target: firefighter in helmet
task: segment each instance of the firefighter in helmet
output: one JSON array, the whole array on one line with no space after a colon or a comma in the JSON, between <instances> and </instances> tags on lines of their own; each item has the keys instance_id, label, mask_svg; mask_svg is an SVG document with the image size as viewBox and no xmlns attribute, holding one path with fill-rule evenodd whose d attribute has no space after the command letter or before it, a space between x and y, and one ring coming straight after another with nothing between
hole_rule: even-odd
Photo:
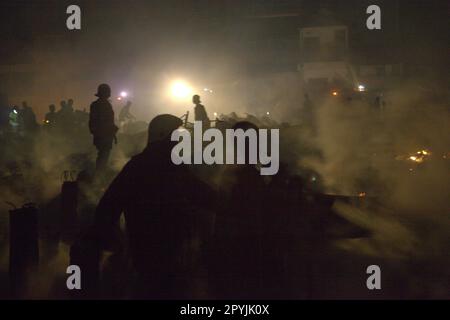
<instances>
[{"instance_id":1,"label":"firefighter in helmet","mask_svg":"<svg viewBox=\"0 0 450 320\"><path fill-rule=\"evenodd\" d=\"M106 168L113 142L116 141L116 133L118 129L114 122L114 112L111 104L108 100L111 95L111 90L108 84L100 84L95 95L99 98L91 104L90 109L89 127L90 131L93 136L93 142L98 151L96 166L97 171L101 171Z\"/></svg>"}]
</instances>

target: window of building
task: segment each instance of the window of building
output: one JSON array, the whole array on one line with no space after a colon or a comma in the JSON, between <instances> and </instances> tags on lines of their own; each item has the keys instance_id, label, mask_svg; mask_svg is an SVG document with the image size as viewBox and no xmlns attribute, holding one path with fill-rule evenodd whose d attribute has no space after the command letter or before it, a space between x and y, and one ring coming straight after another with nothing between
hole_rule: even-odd
<instances>
[{"instance_id":1,"label":"window of building","mask_svg":"<svg viewBox=\"0 0 450 320\"><path fill-rule=\"evenodd\" d=\"M315 58L316 60L320 52L320 41L319 37L306 37L304 38L303 39L303 52L305 61L314 61Z\"/></svg>"}]
</instances>

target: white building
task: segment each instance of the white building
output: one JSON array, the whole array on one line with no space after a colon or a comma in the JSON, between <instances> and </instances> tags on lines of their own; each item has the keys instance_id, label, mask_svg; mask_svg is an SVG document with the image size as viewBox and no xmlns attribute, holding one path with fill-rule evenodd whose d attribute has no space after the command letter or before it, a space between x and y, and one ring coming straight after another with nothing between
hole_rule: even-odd
<instances>
[{"instance_id":1,"label":"white building","mask_svg":"<svg viewBox=\"0 0 450 320\"><path fill-rule=\"evenodd\" d=\"M337 81L345 81L354 82L354 75L348 61L348 29L344 26L327 26L325 27L310 27L300 29L300 62L298 68L302 75L303 80L305 84L318 83L328 84Z\"/></svg>"}]
</instances>

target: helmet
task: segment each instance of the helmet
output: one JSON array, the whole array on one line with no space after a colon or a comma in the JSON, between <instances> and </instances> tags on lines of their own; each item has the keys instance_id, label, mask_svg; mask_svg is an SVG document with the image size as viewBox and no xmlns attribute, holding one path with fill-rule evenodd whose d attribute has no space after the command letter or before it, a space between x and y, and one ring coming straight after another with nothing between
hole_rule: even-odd
<instances>
[{"instance_id":1,"label":"helmet","mask_svg":"<svg viewBox=\"0 0 450 320\"><path fill-rule=\"evenodd\" d=\"M156 141L163 140L167 138L171 135L173 131L179 128L183 123L181 119L173 115L167 114L163 114L157 116L151 120L148 130L148 144Z\"/></svg>"},{"instance_id":2,"label":"helmet","mask_svg":"<svg viewBox=\"0 0 450 320\"><path fill-rule=\"evenodd\" d=\"M111 89L109 85L107 84L100 84L98 87L97 92L95 95L95 96L103 98L109 98L111 95Z\"/></svg>"}]
</instances>

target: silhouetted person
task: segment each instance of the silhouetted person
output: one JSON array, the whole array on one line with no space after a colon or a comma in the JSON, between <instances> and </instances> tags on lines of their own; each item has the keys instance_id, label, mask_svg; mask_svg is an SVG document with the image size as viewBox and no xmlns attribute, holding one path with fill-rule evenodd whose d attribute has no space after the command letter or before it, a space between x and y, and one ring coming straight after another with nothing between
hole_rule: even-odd
<instances>
[{"instance_id":1,"label":"silhouetted person","mask_svg":"<svg viewBox=\"0 0 450 320\"><path fill-rule=\"evenodd\" d=\"M124 107L121 110L119 114L119 121L121 125L122 125L131 120L133 120L136 118L131 114L130 109L132 104L131 101L128 101Z\"/></svg>"},{"instance_id":2,"label":"silhouetted person","mask_svg":"<svg viewBox=\"0 0 450 320\"><path fill-rule=\"evenodd\" d=\"M375 103L374 101L375 108L376 110L380 110L381 111L385 110L386 106L386 101L384 100L383 93L379 93L375 98Z\"/></svg>"},{"instance_id":3,"label":"silhouetted person","mask_svg":"<svg viewBox=\"0 0 450 320\"><path fill-rule=\"evenodd\" d=\"M67 109L71 111L72 113L74 110L74 106L73 108L74 100L70 98L69 100L68 98L67 105Z\"/></svg>"},{"instance_id":4,"label":"silhouetted person","mask_svg":"<svg viewBox=\"0 0 450 320\"><path fill-rule=\"evenodd\" d=\"M265 192L264 180L254 164L228 165L221 177L220 201L215 226L215 238L212 259L213 280L216 290L217 298L250 299L260 298L265 289L263 285L263 238L264 232L263 219ZM242 121L235 124L233 128L246 130L251 129L257 130L256 126L246 121ZM245 148L246 158L248 164L249 146L247 141ZM237 149L235 144L235 157Z\"/></svg>"},{"instance_id":5,"label":"silhouetted person","mask_svg":"<svg viewBox=\"0 0 450 320\"><path fill-rule=\"evenodd\" d=\"M19 130L20 124L19 112L20 112L19 108L17 106L13 106L10 111L9 114L9 123L10 127L13 132L17 132Z\"/></svg>"},{"instance_id":6,"label":"silhouetted person","mask_svg":"<svg viewBox=\"0 0 450 320\"><path fill-rule=\"evenodd\" d=\"M194 95L192 100L195 105L194 109L194 113L195 121L202 121L203 129L204 130L209 128L210 126L210 120L207 114L205 107L201 104L200 97L199 95Z\"/></svg>"},{"instance_id":7,"label":"silhouetted person","mask_svg":"<svg viewBox=\"0 0 450 320\"><path fill-rule=\"evenodd\" d=\"M38 125L37 126L36 118L35 114L32 108L28 105L26 101L25 101L23 102L22 103L22 107L20 111L19 112L19 116L20 122L23 126L23 131L26 133L32 133L36 130Z\"/></svg>"},{"instance_id":8,"label":"silhouetted person","mask_svg":"<svg viewBox=\"0 0 450 320\"><path fill-rule=\"evenodd\" d=\"M295 250L295 238L290 236L296 232L294 228L296 220L302 213L300 206L302 190L302 184L299 185L297 179L293 179L289 173L287 164L281 162L277 175L272 176L270 182L267 187L265 202L265 213L263 223L265 229L263 241L264 255L264 262L263 275L265 291L267 294L267 298L284 298L289 297L291 280L287 275L286 261L293 255L292 251Z\"/></svg>"},{"instance_id":9,"label":"silhouetted person","mask_svg":"<svg viewBox=\"0 0 450 320\"><path fill-rule=\"evenodd\" d=\"M171 159L171 151L177 142L172 142L169 137L173 131L182 125L182 120L174 116L165 114L156 117L149 123L148 144L142 153L134 157L129 161L111 184L99 202L96 212L95 224L98 235L115 235L121 213L124 211L131 255L139 280L136 294L140 298L182 298L186 282L193 275L186 272L188 262L183 257L190 255L186 252L195 222L198 217L196 209L212 200L209 189L192 175L185 165L174 165Z\"/></svg>"},{"instance_id":10,"label":"silhouetted person","mask_svg":"<svg viewBox=\"0 0 450 320\"><path fill-rule=\"evenodd\" d=\"M60 110L58 110L58 114L60 112L63 112L67 110L67 102L64 100L63 99L60 103Z\"/></svg>"},{"instance_id":11,"label":"silhouetted person","mask_svg":"<svg viewBox=\"0 0 450 320\"><path fill-rule=\"evenodd\" d=\"M64 100L60 102L61 109L57 111L57 121L59 126L63 131L65 133L73 127L74 121L74 115L73 110L70 104Z\"/></svg>"},{"instance_id":12,"label":"silhouetted person","mask_svg":"<svg viewBox=\"0 0 450 320\"><path fill-rule=\"evenodd\" d=\"M96 168L99 172L106 168L111 149L112 149L112 144L118 129L114 123L114 112L108 99L111 95L111 90L108 84L101 84L98 88L96 95L99 98L91 104L90 109L89 127L90 131L93 136L93 142L98 151L96 163Z\"/></svg>"},{"instance_id":13,"label":"silhouetted person","mask_svg":"<svg viewBox=\"0 0 450 320\"><path fill-rule=\"evenodd\" d=\"M54 126L56 122L57 113L55 112L56 108L54 104L50 104L52 105L49 105L49 111L45 116L45 120L44 120L46 125Z\"/></svg>"}]
</instances>

